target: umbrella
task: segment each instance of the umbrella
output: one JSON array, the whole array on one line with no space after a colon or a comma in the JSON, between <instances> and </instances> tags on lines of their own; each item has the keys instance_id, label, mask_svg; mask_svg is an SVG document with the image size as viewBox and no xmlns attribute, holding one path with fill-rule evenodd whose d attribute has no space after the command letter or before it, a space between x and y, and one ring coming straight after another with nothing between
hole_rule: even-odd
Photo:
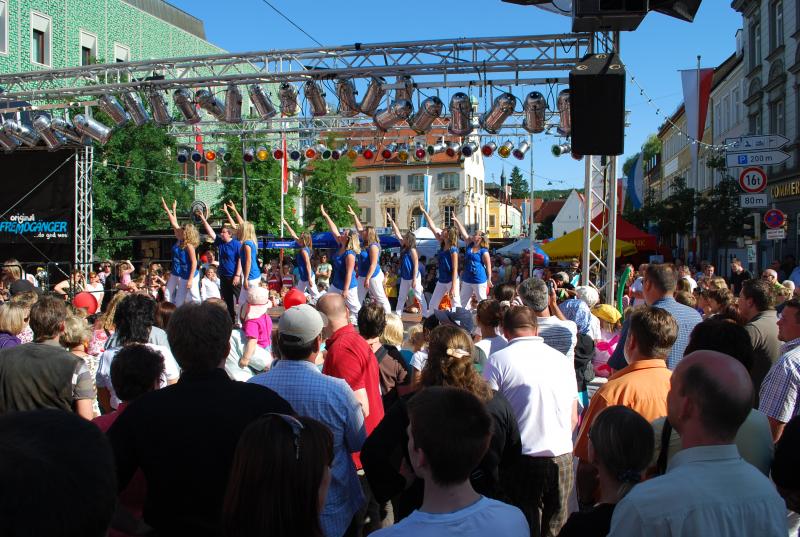
<instances>
[{"instance_id":1,"label":"umbrella","mask_svg":"<svg viewBox=\"0 0 800 537\"><path fill-rule=\"evenodd\" d=\"M546 244L542 245L542 249L552 260L563 260L577 257L581 257L583 246L583 229L578 229ZM638 251L633 244L621 240L617 240L616 247L617 256L625 256L634 254ZM590 245L592 252L599 255L599 251L606 246L606 242L596 235L592 240Z\"/></svg>"}]
</instances>

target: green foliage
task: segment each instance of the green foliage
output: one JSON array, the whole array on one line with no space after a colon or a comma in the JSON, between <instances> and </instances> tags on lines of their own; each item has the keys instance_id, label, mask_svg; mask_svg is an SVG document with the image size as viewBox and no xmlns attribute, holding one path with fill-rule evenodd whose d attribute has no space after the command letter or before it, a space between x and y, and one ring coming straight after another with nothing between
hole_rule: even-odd
<instances>
[{"instance_id":1,"label":"green foliage","mask_svg":"<svg viewBox=\"0 0 800 537\"><path fill-rule=\"evenodd\" d=\"M526 198L530 196L530 187L528 181L524 178L520 169L516 166L514 166L511 172L510 178L511 194L511 198Z\"/></svg>"},{"instance_id":2,"label":"green foliage","mask_svg":"<svg viewBox=\"0 0 800 537\"><path fill-rule=\"evenodd\" d=\"M551 215L546 217L543 222L539 224L536 228L535 237L536 240L543 240L547 239L552 238L553 234L553 223L555 219L556 215Z\"/></svg>"},{"instance_id":3,"label":"green foliage","mask_svg":"<svg viewBox=\"0 0 800 537\"><path fill-rule=\"evenodd\" d=\"M739 197L741 193L736 180L728 175L706 195L699 200L697 214L699 228L708 232L709 236L716 245L732 240L742 235L742 226L748 211L742 209L739 205Z\"/></svg>"},{"instance_id":4,"label":"green foliage","mask_svg":"<svg viewBox=\"0 0 800 537\"><path fill-rule=\"evenodd\" d=\"M651 207L646 207L644 212L648 215L648 219L658 221L662 237L669 236L674 234L685 235L691 233L695 202L695 190L686 186L685 178L678 177L673 180L671 195L661 202L652 204Z\"/></svg>"},{"instance_id":5,"label":"green foliage","mask_svg":"<svg viewBox=\"0 0 800 537\"><path fill-rule=\"evenodd\" d=\"M572 190L573 189L551 189L549 190L535 191L535 196L542 199L546 201L561 199L567 199Z\"/></svg>"},{"instance_id":6,"label":"green foliage","mask_svg":"<svg viewBox=\"0 0 800 537\"><path fill-rule=\"evenodd\" d=\"M639 157L641 153L636 153L626 159L624 163L622 168L622 172L624 176L628 176L636 161Z\"/></svg>"},{"instance_id":7,"label":"green foliage","mask_svg":"<svg viewBox=\"0 0 800 537\"><path fill-rule=\"evenodd\" d=\"M644 143L642 147L642 152L645 162L650 160L661 152L662 148L662 143L656 134L651 134Z\"/></svg>"},{"instance_id":8,"label":"green foliage","mask_svg":"<svg viewBox=\"0 0 800 537\"><path fill-rule=\"evenodd\" d=\"M306 172L306 179L304 192L306 201L305 222L305 227L323 231L327 230L327 225L320 212L320 205L324 205L326 210L335 223L340 226L350 225L352 221L347 212L348 205L352 206L358 213L357 202L353 195L355 190L349 178L353 168L351 161L347 158L342 158L338 160L316 160L309 165L310 171ZM334 139L328 139L326 146L335 147Z\"/></svg>"}]
</instances>

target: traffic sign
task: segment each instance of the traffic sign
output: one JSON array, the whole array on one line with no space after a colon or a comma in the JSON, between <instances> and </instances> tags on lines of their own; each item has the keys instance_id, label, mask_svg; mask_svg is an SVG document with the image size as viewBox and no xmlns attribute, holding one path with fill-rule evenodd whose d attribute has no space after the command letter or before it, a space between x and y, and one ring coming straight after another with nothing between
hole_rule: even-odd
<instances>
[{"instance_id":1,"label":"traffic sign","mask_svg":"<svg viewBox=\"0 0 800 537\"><path fill-rule=\"evenodd\" d=\"M753 136L745 136L725 139L726 151L733 152L758 151L773 149L779 149L791 140L781 135L755 135Z\"/></svg>"},{"instance_id":2,"label":"traffic sign","mask_svg":"<svg viewBox=\"0 0 800 537\"><path fill-rule=\"evenodd\" d=\"M768 229L766 232L766 240L781 240L786 238L786 234L785 230L781 228L782 229Z\"/></svg>"},{"instance_id":3,"label":"traffic sign","mask_svg":"<svg viewBox=\"0 0 800 537\"><path fill-rule=\"evenodd\" d=\"M758 194L740 194L740 207L744 209L766 208L768 205L768 194L764 193Z\"/></svg>"},{"instance_id":4,"label":"traffic sign","mask_svg":"<svg viewBox=\"0 0 800 537\"><path fill-rule=\"evenodd\" d=\"M783 226L785 222L785 214L781 211L777 209L770 209L765 213L764 218L764 222L768 228L773 229L779 228Z\"/></svg>"},{"instance_id":5,"label":"traffic sign","mask_svg":"<svg viewBox=\"0 0 800 537\"><path fill-rule=\"evenodd\" d=\"M745 192L752 193L758 193L763 191L767 185L767 176L764 170L758 167L747 167L739 174L739 185Z\"/></svg>"},{"instance_id":6,"label":"traffic sign","mask_svg":"<svg viewBox=\"0 0 800 537\"><path fill-rule=\"evenodd\" d=\"M789 154L779 150L762 150L764 151L744 152L726 152L726 166L730 167L751 166L774 165L782 163L790 158Z\"/></svg>"}]
</instances>

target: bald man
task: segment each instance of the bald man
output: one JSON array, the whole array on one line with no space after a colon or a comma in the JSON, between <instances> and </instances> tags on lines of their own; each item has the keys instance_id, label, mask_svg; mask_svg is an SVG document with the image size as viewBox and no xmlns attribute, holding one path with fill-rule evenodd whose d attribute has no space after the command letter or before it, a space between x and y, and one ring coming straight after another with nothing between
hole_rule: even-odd
<instances>
[{"instance_id":1,"label":"bald man","mask_svg":"<svg viewBox=\"0 0 800 537\"><path fill-rule=\"evenodd\" d=\"M673 457L665 475L638 485L619 503L614 511L609 537L653 537L668 536L672 537L708 535L782 537L787 535L785 504L770 481L753 466L742 460L734 443L735 435L752 408L753 388L749 374L742 364L730 356L712 351L697 351L685 356L673 373L667 402L669 420L681 436L682 450Z\"/></svg>"}]
</instances>

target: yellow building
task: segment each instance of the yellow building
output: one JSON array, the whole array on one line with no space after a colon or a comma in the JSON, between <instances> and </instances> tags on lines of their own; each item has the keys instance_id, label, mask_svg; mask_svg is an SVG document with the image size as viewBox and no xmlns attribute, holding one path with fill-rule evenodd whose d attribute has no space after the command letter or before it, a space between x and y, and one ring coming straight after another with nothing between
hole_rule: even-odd
<instances>
[{"instance_id":1,"label":"yellow building","mask_svg":"<svg viewBox=\"0 0 800 537\"><path fill-rule=\"evenodd\" d=\"M520 211L511 204L505 204L496 198L497 197L486 195L487 205L488 222L487 231L490 239L501 238L516 237L520 235L521 231L522 216Z\"/></svg>"}]
</instances>

